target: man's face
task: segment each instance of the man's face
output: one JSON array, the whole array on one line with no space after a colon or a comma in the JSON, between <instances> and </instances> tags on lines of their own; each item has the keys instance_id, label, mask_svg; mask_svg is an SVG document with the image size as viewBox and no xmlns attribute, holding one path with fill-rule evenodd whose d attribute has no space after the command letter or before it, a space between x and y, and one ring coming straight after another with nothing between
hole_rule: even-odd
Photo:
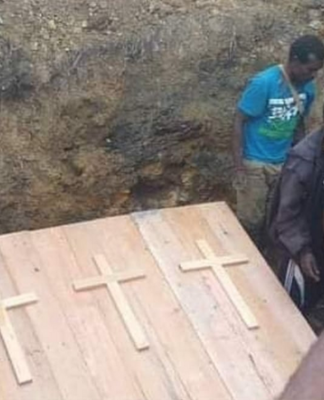
<instances>
[{"instance_id":1,"label":"man's face","mask_svg":"<svg viewBox=\"0 0 324 400\"><path fill-rule=\"evenodd\" d=\"M298 60L294 60L290 62L290 68L292 79L293 82L299 84L304 84L315 79L316 76L318 71L323 67L323 61L316 60L310 61L306 63L302 63Z\"/></svg>"}]
</instances>

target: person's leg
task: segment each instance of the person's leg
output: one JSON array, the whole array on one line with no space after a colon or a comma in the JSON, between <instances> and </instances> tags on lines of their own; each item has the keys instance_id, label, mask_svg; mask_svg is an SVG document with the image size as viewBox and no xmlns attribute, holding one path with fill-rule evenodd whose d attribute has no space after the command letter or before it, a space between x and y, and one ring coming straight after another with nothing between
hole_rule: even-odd
<instances>
[{"instance_id":1,"label":"person's leg","mask_svg":"<svg viewBox=\"0 0 324 400\"><path fill-rule=\"evenodd\" d=\"M265 256L268 261L268 257L271 261L272 257L271 254L267 254L269 249L267 248L269 243L269 239L267 230L269 223L267 220L270 214L271 206L272 205L275 193L275 189L279 179L283 164L265 164L264 167L265 180L267 188L267 195L265 203L263 227L261 241L261 246ZM278 271L275 267L274 272Z\"/></svg>"},{"instance_id":2,"label":"person's leg","mask_svg":"<svg viewBox=\"0 0 324 400\"><path fill-rule=\"evenodd\" d=\"M282 168L282 164L266 164L264 165L264 169L266 184L268 189L267 200L267 209L269 204L271 204L272 198L273 200L274 189L279 178Z\"/></svg>"},{"instance_id":3,"label":"person's leg","mask_svg":"<svg viewBox=\"0 0 324 400\"><path fill-rule=\"evenodd\" d=\"M266 203L268 188L264 171L264 164L245 160L244 163L246 180L243 184L236 187L237 201L237 215L240 221L258 247L261 245L261 237L265 214Z\"/></svg>"}]
</instances>

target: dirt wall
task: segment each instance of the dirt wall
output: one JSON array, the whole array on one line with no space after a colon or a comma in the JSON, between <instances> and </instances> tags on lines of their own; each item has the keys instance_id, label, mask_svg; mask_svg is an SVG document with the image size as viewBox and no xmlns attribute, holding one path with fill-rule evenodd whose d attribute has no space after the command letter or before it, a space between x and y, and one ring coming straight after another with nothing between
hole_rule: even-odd
<instances>
[{"instance_id":1,"label":"dirt wall","mask_svg":"<svg viewBox=\"0 0 324 400\"><path fill-rule=\"evenodd\" d=\"M290 2L250 0L58 0L1 0L0 5L0 232L38 228L138 210L225 199L232 203L230 141L235 103L249 76L265 66L284 60L289 43L301 33L317 33L324 37L323 13L324 1L308 0ZM318 123L319 107L312 122Z\"/></svg>"}]
</instances>

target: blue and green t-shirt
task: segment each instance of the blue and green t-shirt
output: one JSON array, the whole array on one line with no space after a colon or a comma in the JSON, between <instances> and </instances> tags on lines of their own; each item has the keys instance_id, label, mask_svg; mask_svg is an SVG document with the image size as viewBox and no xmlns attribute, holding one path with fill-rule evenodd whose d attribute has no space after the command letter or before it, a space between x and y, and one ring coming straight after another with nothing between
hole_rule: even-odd
<instances>
[{"instance_id":1,"label":"blue and green t-shirt","mask_svg":"<svg viewBox=\"0 0 324 400\"><path fill-rule=\"evenodd\" d=\"M268 68L265 70L253 77L247 86L238 104L238 108L241 112L250 117L244 127L243 155L245 159L278 164L284 162L292 142L295 129L299 120L298 109L290 89L282 74L279 65ZM315 97L315 83L309 82L296 88L305 111L304 115L308 114L312 103Z\"/></svg>"}]
</instances>

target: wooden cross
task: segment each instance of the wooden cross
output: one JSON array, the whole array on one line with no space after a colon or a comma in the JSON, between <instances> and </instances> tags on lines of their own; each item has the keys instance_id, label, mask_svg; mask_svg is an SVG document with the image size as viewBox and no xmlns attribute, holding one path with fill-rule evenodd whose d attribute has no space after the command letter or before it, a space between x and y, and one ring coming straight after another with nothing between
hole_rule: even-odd
<instances>
[{"instance_id":1,"label":"wooden cross","mask_svg":"<svg viewBox=\"0 0 324 400\"><path fill-rule=\"evenodd\" d=\"M84 280L76 281L73 284L75 291L81 291L98 288L104 286L106 286L118 310L127 330L138 351L149 348L149 344L144 333L125 296L120 287L119 282L127 282L143 278L146 276L140 271L133 271L113 272L106 259L103 255L100 254L93 257L101 276L90 278Z\"/></svg>"},{"instance_id":2,"label":"wooden cross","mask_svg":"<svg viewBox=\"0 0 324 400\"><path fill-rule=\"evenodd\" d=\"M243 264L249 262L248 258L243 255L235 255L219 257L217 258L207 242L203 240L198 240L196 243L202 254L204 255L205 259L203 259L181 263L180 266L181 270L185 272L190 271L194 271L211 268L212 270L222 285L224 289L246 325L250 329L256 329L260 327L255 317L247 305L226 271L223 267L232 266Z\"/></svg>"},{"instance_id":3,"label":"wooden cross","mask_svg":"<svg viewBox=\"0 0 324 400\"><path fill-rule=\"evenodd\" d=\"M29 305L38 301L37 297L32 293L22 295L5 299L0 302L0 333L17 379L18 383L21 384L32 382L32 378L27 364L13 327L10 321L7 311L11 309Z\"/></svg>"}]
</instances>

